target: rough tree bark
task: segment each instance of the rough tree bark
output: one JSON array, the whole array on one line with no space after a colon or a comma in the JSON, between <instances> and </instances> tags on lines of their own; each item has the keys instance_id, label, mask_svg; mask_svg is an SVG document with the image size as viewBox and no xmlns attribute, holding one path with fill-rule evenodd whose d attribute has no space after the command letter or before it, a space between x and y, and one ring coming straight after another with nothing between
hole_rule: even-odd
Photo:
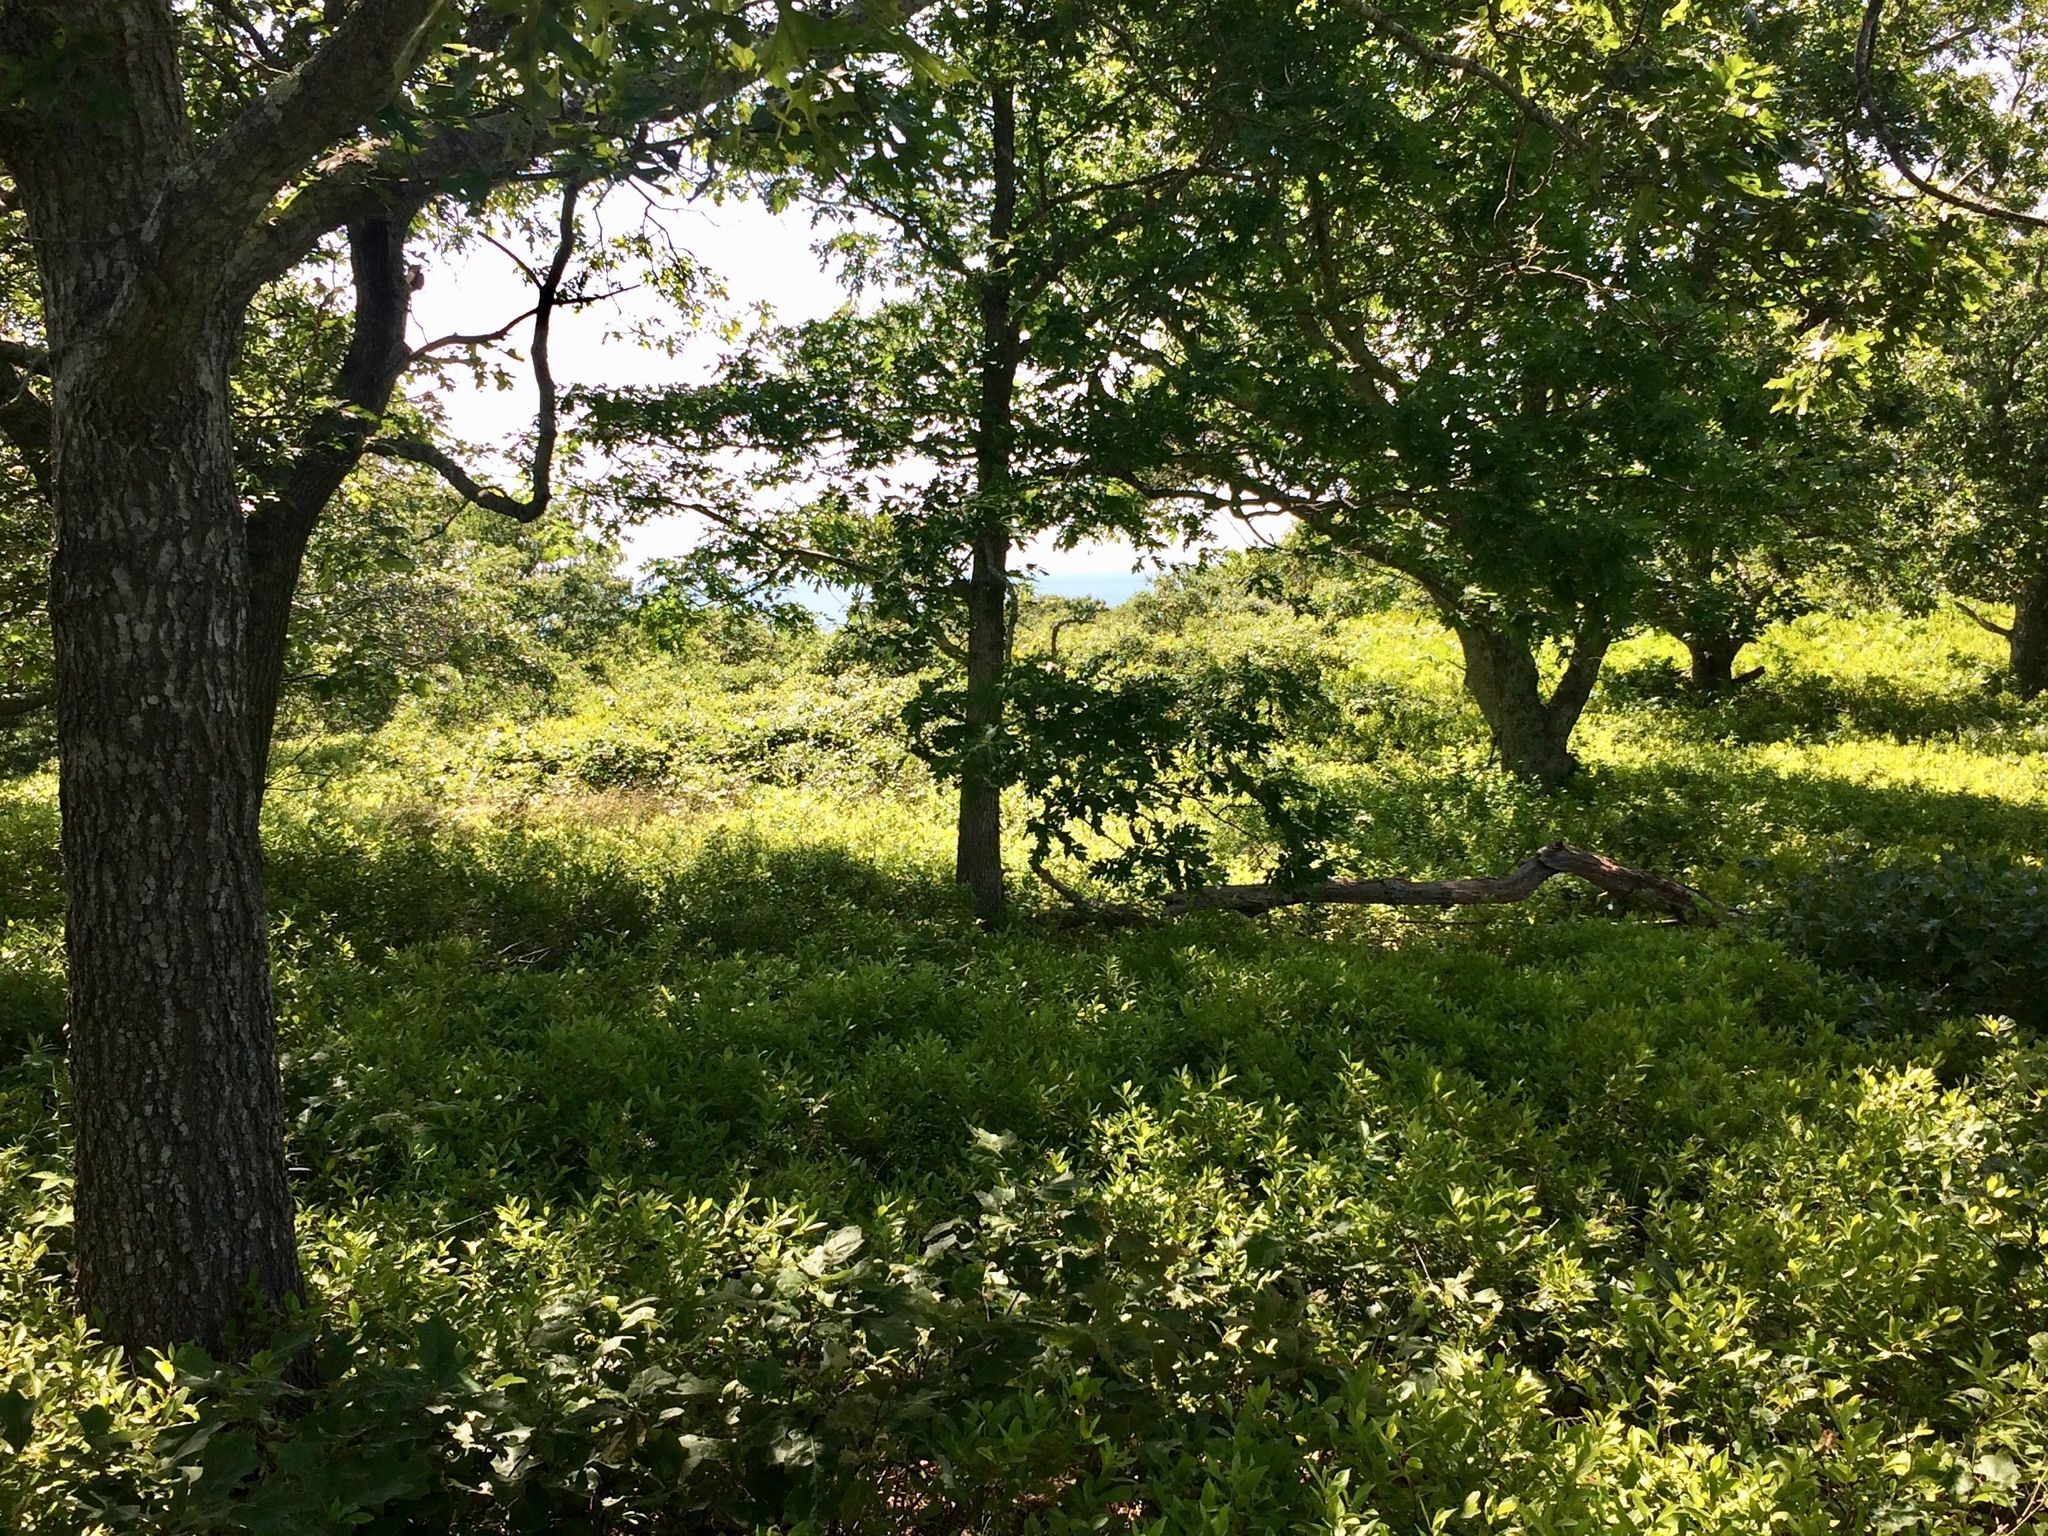
<instances>
[{"instance_id":1,"label":"rough tree bark","mask_svg":"<svg viewBox=\"0 0 2048 1536\"><path fill-rule=\"evenodd\" d=\"M258 821L262 786L252 747L249 669L242 634L248 594L227 427L230 338L217 326L180 365L155 374L146 393L79 368L60 381L56 458L60 532L53 579L70 990L68 1043L77 1145L76 1224L80 1300L117 1341L133 1346L187 1339L222 1348L251 1290L259 1307L297 1296L301 1287L283 1153L283 1114L269 982Z\"/></svg>"},{"instance_id":2,"label":"rough tree bark","mask_svg":"<svg viewBox=\"0 0 2048 1536\"><path fill-rule=\"evenodd\" d=\"M174 55L132 28L118 35L112 109L20 161L19 178L39 244L68 252L43 264L44 311L54 360L51 487L58 531L52 578L69 975L68 1045L77 1151L75 1203L79 1299L117 1341L136 1347L187 1339L220 1348L250 1295L272 1306L300 1293L269 982L244 629L248 589L232 455L229 374L237 337L229 317L201 312L194 322L107 332L108 306L134 282L138 231L189 151Z\"/></svg>"},{"instance_id":3,"label":"rough tree bark","mask_svg":"<svg viewBox=\"0 0 2048 1536\"><path fill-rule=\"evenodd\" d=\"M1570 737L1590 697L1610 642L1604 632L1585 628L1575 637L1563 674L1548 696L1544 692L1535 656L1529 644L1479 619L1452 613L1448 616L1462 648L1467 688L1486 721L1503 766L1516 775L1554 786L1566 782L1576 771L1579 763L1569 748Z\"/></svg>"},{"instance_id":4,"label":"rough tree bark","mask_svg":"<svg viewBox=\"0 0 2048 1536\"><path fill-rule=\"evenodd\" d=\"M352 462L399 366L403 226L444 190L502 184L550 149L551 107L542 99L328 154L389 103L456 10L447 0L360 0L327 9L331 30L292 73L273 81L201 144L183 101L178 49L186 22L168 0L0 0L0 67L14 84L0 104L0 157L15 183L41 278L46 349L0 339L0 427L50 496L58 534L52 595L71 993L67 1026L77 1137L76 1235L80 1297L113 1340L135 1347L228 1342L244 1312L271 1313L301 1291L284 1166L257 819L291 594L312 521ZM332 413L311 434L288 482L244 525L235 482L227 376L250 299L344 228L356 263L358 325ZM579 134L631 136L653 119L687 117L745 84L744 73L676 64L672 92L658 102L635 95L610 117L577 116ZM530 516L547 498L539 485L529 502L476 494L479 504ZM51 380L47 405L20 383L30 370ZM906 0L897 19L931 3Z\"/></svg>"},{"instance_id":5,"label":"rough tree bark","mask_svg":"<svg viewBox=\"0 0 2048 1536\"><path fill-rule=\"evenodd\" d=\"M2048 691L2048 569L2027 578L2016 595L2014 622L2007 633L2011 681L2014 692L2023 698L2032 699Z\"/></svg>"},{"instance_id":6,"label":"rough tree bark","mask_svg":"<svg viewBox=\"0 0 2048 1536\"><path fill-rule=\"evenodd\" d=\"M0 57L67 61L64 90L15 104L0 123L0 147L19 190L37 253L51 374L48 481L57 531L52 581L69 985L67 1040L76 1139L75 1236L80 1303L114 1341L132 1347L237 1343L300 1294L268 967L249 656L250 570L234 471L229 379L243 307L222 290L232 251L295 167L386 99L424 39L438 0L361 0L310 62L201 149L187 119L170 8L140 0L19 0L0 8Z\"/></svg>"},{"instance_id":7,"label":"rough tree bark","mask_svg":"<svg viewBox=\"0 0 2048 1536\"><path fill-rule=\"evenodd\" d=\"M988 264L979 289L982 341L976 450L976 498L982 524L974 534L967 597L968 623L964 719L970 741L962 770L956 849L956 879L970 890L976 915L986 924L1000 922L1006 912L1006 889L1001 847L1003 774L1000 766L1010 619L1008 558L1012 541L1007 517L1013 471L1015 382L1019 363L1019 331L1014 312L1012 251L1016 198L1014 84L999 78L991 88L993 181Z\"/></svg>"}]
</instances>

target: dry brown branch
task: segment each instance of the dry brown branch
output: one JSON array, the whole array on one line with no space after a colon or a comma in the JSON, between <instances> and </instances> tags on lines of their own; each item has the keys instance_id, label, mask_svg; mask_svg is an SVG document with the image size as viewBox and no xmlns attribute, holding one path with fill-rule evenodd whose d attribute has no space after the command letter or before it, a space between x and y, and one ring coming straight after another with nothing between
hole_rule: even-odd
<instances>
[{"instance_id":1,"label":"dry brown branch","mask_svg":"<svg viewBox=\"0 0 2048 1536\"><path fill-rule=\"evenodd\" d=\"M1542 848L1506 875L1427 880L1392 878L1324 881L1301 888L1261 884L1214 886L1169 897L1163 909L1169 917L1197 910L1228 910L1254 915L1287 905L1334 904L1443 907L1511 903L1525 900L1554 876L1571 874L1615 898L1658 910L1681 923L1711 927L1720 916L1701 894L1675 880L1618 863L1602 854L1557 841Z\"/></svg>"}]
</instances>

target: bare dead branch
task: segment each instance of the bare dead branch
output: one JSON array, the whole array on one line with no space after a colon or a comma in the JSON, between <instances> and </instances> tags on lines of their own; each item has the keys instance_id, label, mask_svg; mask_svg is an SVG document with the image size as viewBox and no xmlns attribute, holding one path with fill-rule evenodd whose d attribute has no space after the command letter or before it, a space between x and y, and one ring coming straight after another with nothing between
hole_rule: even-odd
<instances>
[{"instance_id":1,"label":"bare dead branch","mask_svg":"<svg viewBox=\"0 0 2048 1536\"><path fill-rule=\"evenodd\" d=\"M1429 880L1390 878L1326 881L1299 888L1264 884L1217 886L1178 894L1165 901L1164 915L1175 916L1199 910L1228 910L1255 916L1288 905L1322 904L1444 907L1515 903L1526 899L1556 875L1572 875L1617 899L1647 906L1689 926L1715 926L1720 914L1700 893L1675 880L1621 864L1601 854L1557 841L1541 849L1506 875Z\"/></svg>"},{"instance_id":2,"label":"bare dead branch","mask_svg":"<svg viewBox=\"0 0 2048 1536\"><path fill-rule=\"evenodd\" d=\"M1073 886L1056 876L1041 863L1034 861L1030 867L1032 874L1068 903L1076 919L1083 922L1116 926L1137 926L1151 920L1152 914L1136 906L1095 902Z\"/></svg>"}]
</instances>

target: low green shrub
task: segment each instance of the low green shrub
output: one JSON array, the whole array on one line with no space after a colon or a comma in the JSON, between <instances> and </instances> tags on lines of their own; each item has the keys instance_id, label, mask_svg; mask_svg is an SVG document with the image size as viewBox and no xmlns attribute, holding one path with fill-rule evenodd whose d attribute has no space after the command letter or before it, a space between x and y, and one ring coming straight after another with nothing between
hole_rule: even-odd
<instances>
[{"instance_id":1,"label":"low green shrub","mask_svg":"<svg viewBox=\"0 0 2048 1536\"><path fill-rule=\"evenodd\" d=\"M1919 1007L1933 1011L2001 1014L2037 1027L2048 1022L2048 893L2039 864L1956 855L1921 859L1865 851L1840 855L1792 887L1776 924L1792 943L1822 964L1903 990Z\"/></svg>"}]
</instances>

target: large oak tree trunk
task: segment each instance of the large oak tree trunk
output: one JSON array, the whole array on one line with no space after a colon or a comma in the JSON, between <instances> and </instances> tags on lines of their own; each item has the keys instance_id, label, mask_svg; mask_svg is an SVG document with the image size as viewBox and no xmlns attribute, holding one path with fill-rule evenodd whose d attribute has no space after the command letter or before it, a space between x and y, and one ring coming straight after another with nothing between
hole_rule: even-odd
<instances>
[{"instance_id":1,"label":"large oak tree trunk","mask_svg":"<svg viewBox=\"0 0 2048 1536\"><path fill-rule=\"evenodd\" d=\"M211 294L212 265L195 273L166 265L150 245L160 194L177 182L192 153L168 12L97 4L66 13L93 46L77 45L78 91L94 108L18 122L9 153L36 246L52 369L49 484L57 532L52 581L69 992L66 1033L76 1142L75 1239L79 1300L111 1339L133 1348L229 1344L302 1291L283 1150L283 1116L269 978L246 633L249 580L233 457L229 381L238 317ZM52 46L48 7L0 10L7 53L26 57Z\"/></svg>"},{"instance_id":2,"label":"large oak tree trunk","mask_svg":"<svg viewBox=\"0 0 2048 1536\"><path fill-rule=\"evenodd\" d=\"M1451 617L1464 657L1467 688L1485 719L1503 766L1518 776L1551 785L1561 785L1575 773L1579 763L1570 750L1570 737L1590 696L1609 642L1592 630L1578 634L1559 684L1546 696L1534 652L1526 642L1487 623L1464 615Z\"/></svg>"},{"instance_id":3,"label":"large oak tree trunk","mask_svg":"<svg viewBox=\"0 0 2048 1536\"><path fill-rule=\"evenodd\" d=\"M249 592L227 417L230 338L222 326L140 393L67 370L58 377L55 492L59 526L51 605L57 664L63 850L67 881L68 1041L77 1144L76 1239L81 1301L115 1340L135 1347L193 1340L218 1349L252 1299L263 1309L299 1294L268 965L245 630Z\"/></svg>"},{"instance_id":4,"label":"large oak tree trunk","mask_svg":"<svg viewBox=\"0 0 2048 1536\"><path fill-rule=\"evenodd\" d=\"M2016 596L2014 621L2008 633L2010 674L2013 689L2020 697L2030 699L2048 691L2048 570L2028 578Z\"/></svg>"}]
</instances>

